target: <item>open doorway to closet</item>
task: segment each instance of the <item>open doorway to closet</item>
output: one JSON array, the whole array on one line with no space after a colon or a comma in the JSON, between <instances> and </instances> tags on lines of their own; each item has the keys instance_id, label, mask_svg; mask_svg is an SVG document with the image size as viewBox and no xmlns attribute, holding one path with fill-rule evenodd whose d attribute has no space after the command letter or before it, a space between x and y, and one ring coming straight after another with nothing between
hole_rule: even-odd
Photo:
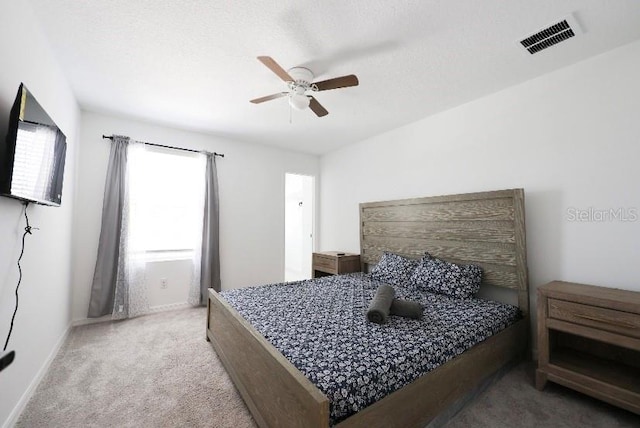
<instances>
[{"instance_id":1,"label":"open doorway to closet","mask_svg":"<svg viewBox=\"0 0 640 428\"><path fill-rule=\"evenodd\" d=\"M314 184L315 178L311 176L286 173L285 178L285 270L284 275L285 281L292 281L312 278L311 265L313 248L314 212Z\"/></svg>"}]
</instances>

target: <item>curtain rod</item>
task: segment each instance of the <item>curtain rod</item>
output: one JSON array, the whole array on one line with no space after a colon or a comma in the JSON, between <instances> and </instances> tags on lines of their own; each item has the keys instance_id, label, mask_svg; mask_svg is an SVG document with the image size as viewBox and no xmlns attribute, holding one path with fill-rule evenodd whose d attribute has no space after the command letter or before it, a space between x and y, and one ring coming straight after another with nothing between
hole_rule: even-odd
<instances>
[{"instance_id":1,"label":"curtain rod","mask_svg":"<svg viewBox=\"0 0 640 428\"><path fill-rule=\"evenodd\" d=\"M183 148L165 145L155 143L143 142L139 142L146 145L165 148L182 151L201 153L203 152L210 153L210 152L192 149ZM216 156L224 158L225 156L224 154L213 152L213 155ZM113 136L110 136L102 135L102 138L105 139L113 140Z\"/></svg>"}]
</instances>

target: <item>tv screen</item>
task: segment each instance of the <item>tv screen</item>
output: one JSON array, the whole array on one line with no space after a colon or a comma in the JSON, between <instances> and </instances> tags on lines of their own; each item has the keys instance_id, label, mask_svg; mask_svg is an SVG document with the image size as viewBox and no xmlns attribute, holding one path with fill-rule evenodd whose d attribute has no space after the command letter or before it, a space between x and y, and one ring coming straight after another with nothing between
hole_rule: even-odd
<instances>
[{"instance_id":1,"label":"tv screen","mask_svg":"<svg viewBox=\"0 0 640 428\"><path fill-rule=\"evenodd\" d=\"M61 202L64 168L66 152L66 137L23 84L21 84L10 114L10 121L7 135L4 145L0 144L0 194L25 201L54 206L60 206Z\"/></svg>"}]
</instances>

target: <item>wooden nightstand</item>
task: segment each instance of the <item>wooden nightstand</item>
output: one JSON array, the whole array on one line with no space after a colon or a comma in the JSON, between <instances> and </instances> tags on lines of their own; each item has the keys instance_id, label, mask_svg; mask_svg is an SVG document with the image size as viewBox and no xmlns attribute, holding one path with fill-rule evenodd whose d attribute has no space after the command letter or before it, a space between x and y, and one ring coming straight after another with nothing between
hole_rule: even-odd
<instances>
[{"instance_id":1,"label":"wooden nightstand","mask_svg":"<svg viewBox=\"0 0 640 428\"><path fill-rule=\"evenodd\" d=\"M538 288L537 314L538 318L538 368L536 372L536 387L541 391L549 380L615 405L640 414L640 293L631 291L555 281Z\"/></svg>"},{"instance_id":2,"label":"wooden nightstand","mask_svg":"<svg viewBox=\"0 0 640 428\"><path fill-rule=\"evenodd\" d=\"M333 251L323 252L313 253L312 264L312 268L313 278L330 275L335 275L354 272L358 272L361 270L360 259L360 255L351 253L345 253Z\"/></svg>"}]
</instances>

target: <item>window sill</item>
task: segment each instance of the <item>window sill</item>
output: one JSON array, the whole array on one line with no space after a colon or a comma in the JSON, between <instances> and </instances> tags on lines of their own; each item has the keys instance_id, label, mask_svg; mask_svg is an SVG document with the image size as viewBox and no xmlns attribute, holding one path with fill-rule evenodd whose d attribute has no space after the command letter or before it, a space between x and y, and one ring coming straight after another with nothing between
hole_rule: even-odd
<instances>
[{"instance_id":1,"label":"window sill","mask_svg":"<svg viewBox=\"0 0 640 428\"><path fill-rule=\"evenodd\" d=\"M156 251L148 251L141 255L141 259L146 262L159 262L170 261L189 260L193 259L194 255L194 250L158 250Z\"/></svg>"}]
</instances>

